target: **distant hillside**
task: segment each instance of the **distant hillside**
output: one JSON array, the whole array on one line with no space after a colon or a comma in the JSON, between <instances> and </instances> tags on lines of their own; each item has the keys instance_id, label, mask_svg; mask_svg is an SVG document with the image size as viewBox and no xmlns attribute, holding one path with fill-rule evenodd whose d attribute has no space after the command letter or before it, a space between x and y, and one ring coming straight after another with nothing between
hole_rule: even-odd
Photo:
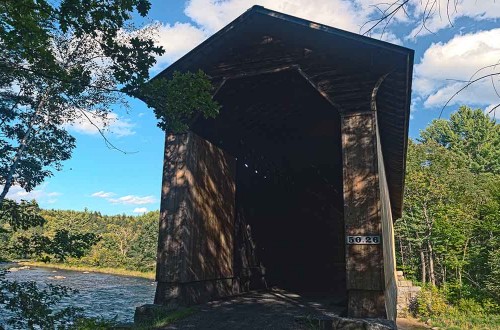
<instances>
[{"instance_id":1,"label":"distant hillside","mask_svg":"<svg viewBox=\"0 0 500 330\"><path fill-rule=\"evenodd\" d=\"M117 215L109 216L87 210L83 211L57 210L42 210L41 214L47 221L44 226L14 233L0 233L0 245L5 246L0 253L0 259L40 259L40 256L36 257L32 254L29 246L23 246L22 242L28 242L22 238L28 238L36 233L51 237L57 230L65 229L74 234L95 233L101 238L81 259L68 258L64 264L97 267L119 268L144 272L150 272L155 270L159 211L154 211L138 216Z\"/></svg>"}]
</instances>

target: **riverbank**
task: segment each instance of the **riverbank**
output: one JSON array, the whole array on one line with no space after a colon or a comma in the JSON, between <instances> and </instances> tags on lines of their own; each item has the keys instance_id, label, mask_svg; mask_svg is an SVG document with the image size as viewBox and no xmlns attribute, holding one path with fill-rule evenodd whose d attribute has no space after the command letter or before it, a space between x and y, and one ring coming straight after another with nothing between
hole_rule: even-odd
<instances>
[{"instance_id":1,"label":"riverbank","mask_svg":"<svg viewBox=\"0 0 500 330\"><path fill-rule=\"evenodd\" d=\"M74 271L89 272L107 274L118 275L123 276L143 278L151 280L155 280L155 272L145 272L135 271L117 268L112 268L102 267L104 268L94 267L73 265L69 265L56 263L48 263L32 261L21 261L16 263L21 266L40 267L45 268L49 268Z\"/></svg>"}]
</instances>

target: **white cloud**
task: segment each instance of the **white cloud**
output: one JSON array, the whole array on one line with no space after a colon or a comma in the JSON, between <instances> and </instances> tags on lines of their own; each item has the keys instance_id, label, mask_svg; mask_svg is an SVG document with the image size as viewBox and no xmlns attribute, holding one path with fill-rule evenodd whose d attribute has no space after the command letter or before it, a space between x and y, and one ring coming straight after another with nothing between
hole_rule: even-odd
<instances>
[{"instance_id":1,"label":"white cloud","mask_svg":"<svg viewBox=\"0 0 500 330\"><path fill-rule=\"evenodd\" d=\"M54 203L58 201L56 197L62 195L62 194L58 192L48 191L48 184L44 183L37 188L29 192L28 192L21 187L16 185L12 186L6 196L6 198L14 200L18 202L22 200L30 200L34 199L40 202ZM3 189L3 184L0 188Z\"/></svg>"},{"instance_id":2,"label":"white cloud","mask_svg":"<svg viewBox=\"0 0 500 330\"><path fill-rule=\"evenodd\" d=\"M376 0L188 0L184 12L194 23L159 24L157 35L158 44L162 45L167 52L157 59L158 62L152 71L156 72L164 68L185 54L208 37L222 28L254 5L260 5L266 8L349 31L359 33L362 26L366 23L364 30L373 25L370 20L380 16L380 12L377 7L383 10L388 8L393 2L385 3ZM500 18L500 5L492 0L475 1L471 0L462 0L457 3L457 7L450 10L450 18L453 23L460 17L469 17L477 20L484 19L495 19ZM400 10L391 21L389 27L382 37L381 32L385 24L379 24L373 33L373 37L394 43L401 44L400 40L391 29L398 23L411 24L415 24L415 29L409 36L414 36L421 26L420 17L426 7L426 1L412 0L412 6L407 9L411 18L407 17L404 11ZM437 31L449 26L446 10L447 3L454 4L446 0L437 0L436 8L441 8L441 16L437 11L426 21L426 26L432 31ZM418 35L426 35L428 31L424 30Z\"/></svg>"},{"instance_id":3,"label":"white cloud","mask_svg":"<svg viewBox=\"0 0 500 330\"><path fill-rule=\"evenodd\" d=\"M377 10L372 5L378 3L376 0L357 0L353 1L343 0L259 0L228 0L224 1L204 0L191 0L186 7L185 14L198 24L211 33L215 32L243 13L253 5L260 5L273 10L347 30L358 33L360 27L369 20L369 16Z\"/></svg>"},{"instance_id":4,"label":"white cloud","mask_svg":"<svg viewBox=\"0 0 500 330\"><path fill-rule=\"evenodd\" d=\"M156 199L152 196L144 196L144 197L133 195L122 196L124 197L114 198L110 198L107 200L114 204L126 204L135 205L152 204L156 202Z\"/></svg>"},{"instance_id":5,"label":"white cloud","mask_svg":"<svg viewBox=\"0 0 500 330\"><path fill-rule=\"evenodd\" d=\"M473 84L455 96L453 95L470 80L486 75L500 72L500 64L495 66L500 60L500 28L463 35L458 35L447 42L432 44L425 52L419 64L415 65L414 90L415 95L421 97L425 107L440 107L453 97L448 105L453 105L466 103L471 104L490 105L499 102L499 98L492 83L500 91L500 82L498 76L483 79Z\"/></svg>"},{"instance_id":6,"label":"white cloud","mask_svg":"<svg viewBox=\"0 0 500 330\"><path fill-rule=\"evenodd\" d=\"M114 204L122 204L135 205L152 204L156 202L156 199L152 196L146 196L128 195L116 198L112 197L117 195L112 192L99 191L90 195L93 197L102 198Z\"/></svg>"},{"instance_id":7,"label":"white cloud","mask_svg":"<svg viewBox=\"0 0 500 330\"><path fill-rule=\"evenodd\" d=\"M96 192L91 195L92 197L107 198L113 197L116 194L112 192L97 191L99 192Z\"/></svg>"},{"instance_id":8,"label":"white cloud","mask_svg":"<svg viewBox=\"0 0 500 330\"><path fill-rule=\"evenodd\" d=\"M497 1L491 0L480 0L482 1L468 0L453 1L445 0L428 1L416 0L412 0L413 9L412 16L416 17L417 25L408 37L421 36L426 35L440 30L445 28L450 27L450 21L454 24L458 18L467 17L476 20L483 20L487 19L491 20L500 18L500 5ZM421 23L422 15L429 15L429 5L434 3L433 10L425 25L428 29L422 28Z\"/></svg>"},{"instance_id":9,"label":"white cloud","mask_svg":"<svg viewBox=\"0 0 500 330\"><path fill-rule=\"evenodd\" d=\"M148 212L148 209L144 207L140 207L142 208L136 208L131 212L136 213L144 213Z\"/></svg>"},{"instance_id":10,"label":"white cloud","mask_svg":"<svg viewBox=\"0 0 500 330\"><path fill-rule=\"evenodd\" d=\"M180 23L178 22L173 25L167 24L160 24L158 28L157 37L157 43L163 47L165 51L163 55L157 58L157 62L152 71L159 71L181 57L208 37L207 33L202 29L196 27L188 23Z\"/></svg>"},{"instance_id":11,"label":"white cloud","mask_svg":"<svg viewBox=\"0 0 500 330\"><path fill-rule=\"evenodd\" d=\"M97 127L102 131L113 134L119 137L128 136L135 134L133 130L134 124L128 119L121 119L116 113L112 112L105 117L97 115L95 112L82 110L84 114L69 124L67 124L68 128L80 133L92 135L96 135L99 134Z\"/></svg>"}]
</instances>

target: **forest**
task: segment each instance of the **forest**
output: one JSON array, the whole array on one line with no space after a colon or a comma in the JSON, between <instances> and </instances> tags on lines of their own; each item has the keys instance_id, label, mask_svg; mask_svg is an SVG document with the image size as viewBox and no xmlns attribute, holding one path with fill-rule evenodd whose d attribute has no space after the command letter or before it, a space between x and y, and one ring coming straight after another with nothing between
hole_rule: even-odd
<instances>
[{"instance_id":1,"label":"forest","mask_svg":"<svg viewBox=\"0 0 500 330\"><path fill-rule=\"evenodd\" d=\"M42 226L30 227L25 230L7 231L8 225L4 224L4 233L0 235L0 244L5 247L0 252L0 260L13 260L26 259L38 261L61 263L70 266L85 266L93 268L112 268L143 272L147 274L153 272L156 264L156 253L159 211L152 211L139 216L116 215L108 216L92 211L48 210L40 210L39 214L46 221ZM47 246L52 246L48 250Z\"/></svg>"},{"instance_id":2,"label":"forest","mask_svg":"<svg viewBox=\"0 0 500 330\"><path fill-rule=\"evenodd\" d=\"M403 216L395 222L396 248L399 269L403 270L407 276L424 286L415 312L423 317L440 316L456 320L447 325L466 329L474 325L474 317L489 314L492 321L497 314L495 326L500 326L500 233L500 125L480 109L474 110L463 106L446 120L442 119L435 120L420 132L419 138L409 143L406 166L404 209ZM448 308L451 303L456 309Z\"/></svg>"}]
</instances>

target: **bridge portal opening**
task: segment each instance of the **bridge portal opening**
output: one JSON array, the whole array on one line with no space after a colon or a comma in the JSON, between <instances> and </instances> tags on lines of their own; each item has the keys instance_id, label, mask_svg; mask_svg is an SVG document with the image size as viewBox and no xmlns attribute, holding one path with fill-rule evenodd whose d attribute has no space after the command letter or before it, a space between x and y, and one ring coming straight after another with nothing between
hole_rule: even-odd
<instances>
[{"instance_id":1,"label":"bridge portal opening","mask_svg":"<svg viewBox=\"0 0 500 330\"><path fill-rule=\"evenodd\" d=\"M308 293L334 293L338 296L346 295L341 136L339 113L294 67L275 72L268 72L229 80L224 83L215 96L223 107L217 119L199 119L192 130L200 136L223 150L235 159L235 197L233 259L233 270L244 290L276 286L293 292Z\"/></svg>"}]
</instances>

